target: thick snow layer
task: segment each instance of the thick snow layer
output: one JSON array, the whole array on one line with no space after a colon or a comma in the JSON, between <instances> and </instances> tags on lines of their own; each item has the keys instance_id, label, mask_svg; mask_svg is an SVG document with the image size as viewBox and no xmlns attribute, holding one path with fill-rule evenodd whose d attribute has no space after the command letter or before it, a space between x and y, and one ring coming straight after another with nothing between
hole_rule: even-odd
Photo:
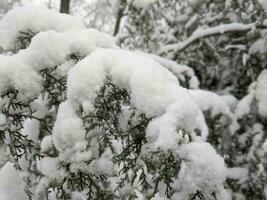
<instances>
[{"instance_id":1,"label":"thick snow layer","mask_svg":"<svg viewBox=\"0 0 267 200\"><path fill-rule=\"evenodd\" d=\"M40 70L46 67L53 67L61 64L69 58L71 54L78 54L78 56L86 56L94 50L99 47L106 48L117 48L114 39L109 35L98 31L94 29L82 29L80 30L75 30L69 31L62 33L58 33L54 31L50 31L44 32L38 34L33 38L29 47L25 50L21 50L18 54L14 56L16 59L20 60L38 70Z\"/></svg>"},{"instance_id":2,"label":"thick snow layer","mask_svg":"<svg viewBox=\"0 0 267 200\"><path fill-rule=\"evenodd\" d=\"M59 108L56 121L53 130L53 142L57 150L61 151L74 146L75 143L79 142L84 140L85 135L85 131L83 128L82 120L78 117L73 107L70 102L67 101L62 103L61 104Z\"/></svg>"},{"instance_id":3,"label":"thick snow layer","mask_svg":"<svg viewBox=\"0 0 267 200\"><path fill-rule=\"evenodd\" d=\"M58 32L61 32L74 29L79 29L85 27L81 21L70 15L62 14L52 10L50 10L44 7L36 6L25 6L23 7L17 7L11 10L1 19L0 24L0 46L4 49L9 49L14 47L15 43L20 31L25 31L30 30L37 33L38 32L49 30L54 30Z\"/></svg>"},{"instance_id":4,"label":"thick snow layer","mask_svg":"<svg viewBox=\"0 0 267 200\"><path fill-rule=\"evenodd\" d=\"M30 29L35 32L41 32L34 36L29 47L12 56L0 56L0 79L3 83L0 87L0 95L10 88L16 88L21 94L30 98L37 98L42 89L42 79L38 73L45 68L59 66L61 74L67 75L67 100L60 104L51 136L46 136L41 143L41 152L45 154L55 147L58 151L58 157L45 157L37 162L37 168L44 175L36 189L36 193L41 192L49 181L61 180L68 175L61 164L67 165L70 172L85 170L91 171L99 175L113 176L115 170L112 161L112 155L102 155L98 160L95 152L98 144L94 137L90 142L85 140L85 131L81 117L77 114L77 108L81 105L88 110L93 110L94 100L99 90L103 85L107 76L111 78L112 82L118 86L127 89L131 97L131 105L148 117L155 118L147 125L146 136L150 146L167 150L171 149L179 154L183 162L179 177L174 183L181 193L190 194L198 190L211 192L218 191L225 179L225 169L223 159L217 155L215 151L209 144L192 142L181 147L177 144L185 132L193 135L196 128L201 130L204 139L207 135L207 127L201 110L212 109L212 113L228 113L227 104L212 95L197 94L181 87L177 78L183 79L185 75L190 77L191 88L198 88L198 81L191 69L185 66L179 66L175 63L156 56L149 56L134 52L119 50L112 37L92 29L85 29L83 25L74 18L41 8L26 7L14 10L9 12L0 23L0 46L8 49L13 47L16 38L21 30ZM34 141L38 140L40 124L35 120L25 120L23 134L30 136ZM51 111L47 108L47 102L44 96L44 101L39 98L32 103L32 107L38 108L36 116L42 118ZM69 58L74 54L84 58L73 67L75 62ZM215 105L205 99L210 99L211 95L214 101L218 101L220 105ZM3 179L0 171L0 187ZM142 3L153 1L138 1ZM18 160L23 164L24 159ZM22 194L19 199L24 199ZM203 101L208 104L202 105ZM116 149L120 149L118 144ZM92 161L89 165L87 161ZM52 191L51 196L55 195Z\"/></svg>"},{"instance_id":5,"label":"thick snow layer","mask_svg":"<svg viewBox=\"0 0 267 200\"><path fill-rule=\"evenodd\" d=\"M266 39L261 38L261 39L258 40L252 44L249 50L249 53L252 54L256 54L258 53L263 54L267 52L267 43Z\"/></svg>"},{"instance_id":6,"label":"thick snow layer","mask_svg":"<svg viewBox=\"0 0 267 200\"><path fill-rule=\"evenodd\" d=\"M162 57L152 54L146 53L139 51L135 51L138 53L145 56L149 57L153 59L177 76L179 80L184 81L186 77L189 77L189 84L190 88L195 89L197 89L199 86L199 81L197 77L196 77L193 69L189 67L184 65L178 64L176 62L162 58Z\"/></svg>"},{"instance_id":7,"label":"thick snow layer","mask_svg":"<svg viewBox=\"0 0 267 200\"><path fill-rule=\"evenodd\" d=\"M93 102L96 96L96 94L105 81L107 74L111 77L113 82L119 86L130 90L132 99L134 106L149 116L156 116L164 113L166 108L171 104L184 98L189 98L187 90L180 87L178 81L174 75L154 60L137 54L122 50L115 50L99 49L91 54L80 62L73 68L70 70L68 80L68 98L71 100L78 100L80 103L87 99Z\"/></svg>"},{"instance_id":8,"label":"thick snow layer","mask_svg":"<svg viewBox=\"0 0 267 200\"><path fill-rule=\"evenodd\" d=\"M0 55L0 78L1 82L0 87L0 94L3 94L7 89L12 88L16 88L24 97L28 97L30 98L34 97L40 93L41 91L41 76L40 76L28 66L22 63L18 62L12 57Z\"/></svg>"},{"instance_id":9,"label":"thick snow layer","mask_svg":"<svg viewBox=\"0 0 267 200\"><path fill-rule=\"evenodd\" d=\"M19 174L17 170L15 170L12 163L8 162L0 169L0 200L25 200L28 198L23 190L23 183L22 179Z\"/></svg>"},{"instance_id":10,"label":"thick snow layer","mask_svg":"<svg viewBox=\"0 0 267 200\"><path fill-rule=\"evenodd\" d=\"M222 99L222 97L214 93L208 91L197 89L199 90L189 90L189 92L192 97L202 111L206 111L210 110L212 116L215 116L219 114L223 114L232 118L232 114L229 107L226 102Z\"/></svg>"},{"instance_id":11,"label":"thick snow layer","mask_svg":"<svg viewBox=\"0 0 267 200\"><path fill-rule=\"evenodd\" d=\"M23 124L23 129L21 130L21 134L27 136L29 136L27 137L35 142L38 142L38 139L40 131L40 122L38 120L34 119L26 119Z\"/></svg>"},{"instance_id":12,"label":"thick snow layer","mask_svg":"<svg viewBox=\"0 0 267 200\"><path fill-rule=\"evenodd\" d=\"M220 95L221 99L228 105L231 111L234 111L237 105L238 101L238 99L232 95L228 94L224 94L226 95Z\"/></svg>"},{"instance_id":13,"label":"thick snow layer","mask_svg":"<svg viewBox=\"0 0 267 200\"><path fill-rule=\"evenodd\" d=\"M259 114L263 116L263 117L267 117L267 70L264 70L259 77L258 80L255 94L258 106L258 110Z\"/></svg>"},{"instance_id":14,"label":"thick snow layer","mask_svg":"<svg viewBox=\"0 0 267 200\"><path fill-rule=\"evenodd\" d=\"M114 172L114 168L112 158L105 157L105 156L106 155L102 156L98 159L95 160L90 163L90 172L97 175L102 176L100 175L105 175L107 177L111 177Z\"/></svg>"},{"instance_id":15,"label":"thick snow layer","mask_svg":"<svg viewBox=\"0 0 267 200\"><path fill-rule=\"evenodd\" d=\"M76 141L72 146L65 150L60 152L59 157L60 162L65 163L69 163L69 171L73 173L77 173L79 171L85 171L83 170L89 171L88 162L89 161L91 160L92 161L97 155L93 157L93 155L92 151L93 147L92 147L87 150L87 142L83 141L79 142Z\"/></svg>"},{"instance_id":16,"label":"thick snow layer","mask_svg":"<svg viewBox=\"0 0 267 200\"><path fill-rule=\"evenodd\" d=\"M245 115L249 114L249 113L251 109L251 105L253 101L254 97L254 91L253 91L247 95L238 102L235 112L236 117L239 119L243 117Z\"/></svg>"},{"instance_id":17,"label":"thick snow layer","mask_svg":"<svg viewBox=\"0 0 267 200\"><path fill-rule=\"evenodd\" d=\"M43 157L45 158L42 158L38 164L38 170L44 175L48 177L51 177L56 174L58 170L60 165L59 166L59 162L57 158L47 157Z\"/></svg>"},{"instance_id":18,"label":"thick snow layer","mask_svg":"<svg viewBox=\"0 0 267 200\"><path fill-rule=\"evenodd\" d=\"M172 73L157 62L150 58L134 53L121 50L99 49L91 54L80 62L70 70L67 83L68 88L67 93L68 99L73 102L83 103L86 99L93 103L97 93L103 84L108 75L116 85L127 89L130 93L132 103L139 111L144 113L150 117L158 117L149 124L147 135L150 142L154 142L157 146L171 148L177 144L178 135L176 129L183 128L188 131L193 131L195 125L194 123L199 110L186 89L180 87L177 79Z\"/></svg>"},{"instance_id":19,"label":"thick snow layer","mask_svg":"<svg viewBox=\"0 0 267 200\"><path fill-rule=\"evenodd\" d=\"M47 153L48 152L52 149L53 149L53 139L51 135L47 135L49 136L46 136L42 139L41 144L41 152Z\"/></svg>"},{"instance_id":20,"label":"thick snow layer","mask_svg":"<svg viewBox=\"0 0 267 200\"><path fill-rule=\"evenodd\" d=\"M187 101L181 101L183 102L178 102L171 105L166 109L166 113L157 118L153 119L149 124L147 128L147 133L146 137L150 143L154 143L156 147L160 147L165 150L177 147L179 140L181 136L176 131L180 129L184 129L189 132L190 132L194 126L196 118L197 109L196 105L192 104L189 107Z\"/></svg>"},{"instance_id":21,"label":"thick snow layer","mask_svg":"<svg viewBox=\"0 0 267 200\"><path fill-rule=\"evenodd\" d=\"M174 182L175 188L178 188L179 193L175 195L178 197L174 199L183 199L189 194L195 193L197 191L203 191L206 195L210 194L214 191L217 192L225 180L227 173L223 158L219 156L213 148L209 143L201 142L192 142L182 146L178 152L179 156L183 161L181 167L178 177Z\"/></svg>"},{"instance_id":22,"label":"thick snow layer","mask_svg":"<svg viewBox=\"0 0 267 200\"><path fill-rule=\"evenodd\" d=\"M4 56L0 55L0 79L2 82L0 86L0 94L13 87L27 97L34 97L38 94L40 94L42 85L41 76L36 73L45 68L52 67L63 64L70 58L71 54L78 54L78 56L86 56L98 47L107 48L117 48L114 39L109 35L93 29L85 29L81 30L76 30L59 33L52 31L43 32L36 35L27 49L19 51L18 53L12 56Z\"/></svg>"}]
</instances>

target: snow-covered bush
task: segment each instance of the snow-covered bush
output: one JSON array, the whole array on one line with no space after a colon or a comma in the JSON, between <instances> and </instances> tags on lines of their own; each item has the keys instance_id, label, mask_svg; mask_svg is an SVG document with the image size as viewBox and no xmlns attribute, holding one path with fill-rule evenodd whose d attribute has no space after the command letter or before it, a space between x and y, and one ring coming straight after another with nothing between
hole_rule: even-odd
<instances>
[{"instance_id":1,"label":"snow-covered bush","mask_svg":"<svg viewBox=\"0 0 267 200\"><path fill-rule=\"evenodd\" d=\"M7 172L13 170L10 163L14 164L23 182L23 189L28 199L175 199L226 199L230 198L223 185L226 179L227 173L223 158L219 156L210 144L204 141L208 135L208 129L202 112L210 109L215 114L223 111L234 123L234 118L225 102L214 108L212 104L204 105L201 99L211 95L216 100L217 96L200 90L190 91L179 85L188 77L191 88L196 88L198 82L191 69L156 56L139 52L132 52L120 49L115 43L112 37L92 29L87 29L76 18L37 7L23 7L11 10L0 22L0 44L1 48L0 65L0 92L1 96L0 135L1 164ZM0 187L0 194L5 196L5 191ZM6 180L10 176L1 176ZM7 183L4 188L10 188ZM20 194L20 199L25 198Z\"/></svg>"}]
</instances>

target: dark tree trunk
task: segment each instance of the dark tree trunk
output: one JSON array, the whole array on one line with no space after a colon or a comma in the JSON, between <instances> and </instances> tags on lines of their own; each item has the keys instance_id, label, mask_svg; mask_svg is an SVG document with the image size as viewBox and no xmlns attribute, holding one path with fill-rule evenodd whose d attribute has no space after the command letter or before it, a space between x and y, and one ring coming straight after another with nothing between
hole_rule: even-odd
<instances>
[{"instance_id":1,"label":"dark tree trunk","mask_svg":"<svg viewBox=\"0 0 267 200\"><path fill-rule=\"evenodd\" d=\"M121 20L123 16L125 7L126 5L126 1L124 0L120 0L119 5L120 3L119 8L119 9L117 13L117 17L114 30L113 35L114 36L116 36L119 31L120 27Z\"/></svg>"},{"instance_id":2,"label":"dark tree trunk","mask_svg":"<svg viewBox=\"0 0 267 200\"><path fill-rule=\"evenodd\" d=\"M60 7L60 12L63 13L67 13L68 14L69 13L70 5L70 0L61 0Z\"/></svg>"}]
</instances>

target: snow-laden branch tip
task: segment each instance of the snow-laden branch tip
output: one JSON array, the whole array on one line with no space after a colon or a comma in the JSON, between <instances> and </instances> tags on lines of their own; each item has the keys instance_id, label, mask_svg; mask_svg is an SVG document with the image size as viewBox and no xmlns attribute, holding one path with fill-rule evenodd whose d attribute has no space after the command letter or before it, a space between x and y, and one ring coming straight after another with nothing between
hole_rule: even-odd
<instances>
[{"instance_id":1,"label":"snow-laden branch tip","mask_svg":"<svg viewBox=\"0 0 267 200\"><path fill-rule=\"evenodd\" d=\"M175 44L165 45L167 46L163 47L162 52L177 51L181 51L188 47L190 44L202 38L208 37L211 36L218 35L231 32L243 32L258 28L267 28L267 25L259 25L256 23L245 24L237 23L232 23L230 24L224 24L209 28L200 30L196 30L189 38L182 42Z\"/></svg>"}]
</instances>

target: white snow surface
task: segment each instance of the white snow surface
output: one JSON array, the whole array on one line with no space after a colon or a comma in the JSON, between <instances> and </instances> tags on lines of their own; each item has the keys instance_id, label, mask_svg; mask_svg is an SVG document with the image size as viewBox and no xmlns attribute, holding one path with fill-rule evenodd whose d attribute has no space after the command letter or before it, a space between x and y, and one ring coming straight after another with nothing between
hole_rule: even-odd
<instances>
[{"instance_id":1,"label":"white snow surface","mask_svg":"<svg viewBox=\"0 0 267 200\"><path fill-rule=\"evenodd\" d=\"M191 142L191 143L181 146L178 152L179 156L183 161L181 167L178 177L173 183L176 188L181 191L174 195L176 198L174 199L184 199L187 194L194 193L198 190L199 191L205 191L204 194L212 193L212 191L218 191L225 180L227 173L223 158L219 156L210 144L205 142Z\"/></svg>"},{"instance_id":2,"label":"white snow surface","mask_svg":"<svg viewBox=\"0 0 267 200\"><path fill-rule=\"evenodd\" d=\"M23 189L23 181L19 174L19 172L14 168L12 163L8 162L0 169L0 200L25 200L28 198L27 197Z\"/></svg>"},{"instance_id":3,"label":"white snow surface","mask_svg":"<svg viewBox=\"0 0 267 200\"><path fill-rule=\"evenodd\" d=\"M254 97L254 93L256 92L253 91L247 95L238 102L237 107L235 111L235 114L238 119L242 118L245 115L249 114L249 113L251 109L251 105L253 101Z\"/></svg>"},{"instance_id":4,"label":"white snow surface","mask_svg":"<svg viewBox=\"0 0 267 200\"><path fill-rule=\"evenodd\" d=\"M259 39L252 44L249 50L250 55L251 54L255 54L260 53L258 54L263 54L267 52L267 43L266 39L260 38L262 39Z\"/></svg>"},{"instance_id":5,"label":"white snow surface","mask_svg":"<svg viewBox=\"0 0 267 200\"><path fill-rule=\"evenodd\" d=\"M212 92L207 91L198 89L199 90L189 90L189 92L192 97L202 111L206 111L210 110L213 117L219 114L223 114L230 117L231 118L233 117L230 109L228 105L224 100L223 97L220 96Z\"/></svg>"},{"instance_id":6,"label":"white snow surface","mask_svg":"<svg viewBox=\"0 0 267 200\"><path fill-rule=\"evenodd\" d=\"M256 93L255 91L256 98L258 105L258 110L259 114L263 116L263 117L267 117L267 70L264 70L260 75L257 82Z\"/></svg>"},{"instance_id":7,"label":"white snow surface","mask_svg":"<svg viewBox=\"0 0 267 200\"><path fill-rule=\"evenodd\" d=\"M50 151L53 147L53 139L51 135L47 135L49 136L46 136L42 139L41 144L41 152L45 152L46 153Z\"/></svg>"},{"instance_id":8,"label":"white snow surface","mask_svg":"<svg viewBox=\"0 0 267 200\"><path fill-rule=\"evenodd\" d=\"M69 59L71 54L75 53L81 56L86 56L97 48L99 47L108 48L117 48L114 39L109 35L98 31L94 29L85 29L81 30L73 30L62 33L58 33L54 31L49 31L40 33L33 37L31 44L28 48L20 51L12 56L6 56L0 55L0 80L2 80L2 84L0 86L0 94L10 88L14 88L18 90L26 97L32 98L39 94L40 94L42 86L42 77L38 74L40 70L51 67L54 67L65 63Z\"/></svg>"},{"instance_id":9,"label":"white snow surface","mask_svg":"<svg viewBox=\"0 0 267 200\"><path fill-rule=\"evenodd\" d=\"M26 119L23 124L23 129L21 130L21 134L27 136L29 136L27 137L35 142L38 142L38 138L40 131L40 122L38 120L34 119Z\"/></svg>"},{"instance_id":10,"label":"white snow surface","mask_svg":"<svg viewBox=\"0 0 267 200\"><path fill-rule=\"evenodd\" d=\"M82 102L87 99L93 102L96 96L96 94L105 81L107 75L110 76L114 84L127 89L131 92L131 96L134 106L149 116L157 116L164 113L166 108L173 103L184 98L191 100L187 90L179 86L179 82L175 76L161 65L152 59L128 51L122 50L98 49L80 62L70 70L68 78L68 90L67 92L69 100Z\"/></svg>"},{"instance_id":11,"label":"white snow surface","mask_svg":"<svg viewBox=\"0 0 267 200\"><path fill-rule=\"evenodd\" d=\"M57 150L62 151L66 149L66 148L70 148L74 146L76 142L77 143L84 140L85 135L85 131L83 128L82 120L78 117L73 107L70 102L67 101L62 103L61 102L58 112L56 121L53 130L53 142Z\"/></svg>"},{"instance_id":12,"label":"white snow surface","mask_svg":"<svg viewBox=\"0 0 267 200\"><path fill-rule=\"evenodd\" d=\"M70 15L64 14L59 13L41 6L25 6L23 7L17 7L11 10L1 19L0 24L0 46L4 49L10 49L14 48L15 43L18 36L21 31L25 31L30 30L36 33L39 32L49 30L54 30L58 32L61 32L74 29L78 29L85 28L84 24L78 19Z\"/></svg>"},{"instance_id":13,"label":"white snow surface","mask_svg":"<svg viewBox=\"0 0 267 200\"><path fill-rule=\"evenodd\" d=\"M37 95L41 92L41 76L34 71L28 66L22 63L18 62L12 57L0 55L0 78L1 82L0 87L0 94L1 94L10 88L15 88L25 97L31 98L36 96Z\"/></svg>"},{"instance_id":14,"label":"white snow surface","mask_svg":"<svg viewBox=\"0 0 267 200\"><path fill-rule=\"evenodd\" d=\"M187 76L189 79L189 84L190 88L195 89L197 89L199 86L199 81L197 77L196 77L193 69L185 65L183 65L179 64L174 61L169 60L153 54L145 53L140 51L136 51L137 53L147 57L149 57L156 61L174 74L176 75L179 80L184 81Z\"/></svg>"},{"instance_id":15,"label":"white snow surface","mask_svg":"<svg viewBox=\"0 0 267 200\"><path fill-rule=\"evenodd\" d=\"M26 49L21 51L16 55L14 55L15 59L20 60L38 70L49 67L53 67L64 63L68 58L72 54L77 54L81 56L86 56L97 48L99 47L106 48L117 48L115 41L110 35L100 32L94 29L82 29L78 30L73 30L62 33L55 32L54 30L43 32L36 35L32 40L30 46Z\"/></svg>"},{"instance_id":16,"label":"white snow surface","mask_svg":"<svg viewBox=\"0 0 267 200\"><path fill-rule=\"evenodd\" d=\"M68 88L67 93L68 99L72 102L81 104L85 101L90 101L92 105L99 90L104 83L106 76L110 77L115 85L127 89L130 93L132 103L141 113L145 113L149 117L157 117L148 125L147 134L149 141L154 143L158 147L167 148L171 148L177 145L178 134L176 129L183 128L188 131L193 131L195 127L195 120L199 110L190 96L188 91L180 86L176 77L168 70L153 59L131 52L122 50L98 49L85 58L69 71L67 83Z\"/></svg>"},{"instance_id":17,"label":"white snow surface","mask_svg":"<svg viewBox=\"0 0 267 200\"><path fill-rule=\"evenodd\" d=\"M41 173L47 177L51 177L53 178L58 172L59 167L60 167L58 159L59 158L45 157L43 158L42 158L38 164L38 169Z\"/></svg>"}]
</instances>

